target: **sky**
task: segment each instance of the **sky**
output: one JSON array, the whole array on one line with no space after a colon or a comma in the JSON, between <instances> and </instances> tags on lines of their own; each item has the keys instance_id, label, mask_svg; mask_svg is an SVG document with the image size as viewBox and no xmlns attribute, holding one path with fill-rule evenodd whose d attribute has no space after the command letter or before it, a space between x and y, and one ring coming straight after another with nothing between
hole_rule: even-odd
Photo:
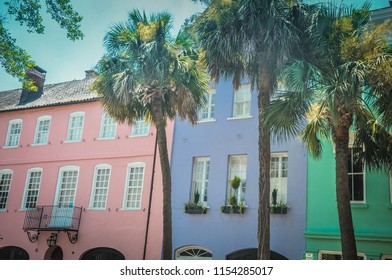
<instances>
[{"instance_id":1,"label":"sky","mask_svg":"<svg viewBox=\"0 0 392 280\"><path fill-rule=\"evenodd\" d=\"M196 4L190 0L75 0L71 0L75 10L83 17L81 28L85 36L83 40L71 41L66 38L66 32L45 13L44 1L40 0L43 4L42 15L44 17L45 33L40 35L27 32L25 27L11 19L6 26L17 40L17 44L26 50L32 57L38 66L47 71L45 84L49 84L85 78L85 70L92 69L105 52L102 43L104 35L114 23L126 21L128 12L133 9L145 10L147 14L165 11L173 15L174 23L173 34L177 33L186 18L197 12L201 12L203 8L200 4ZM0 91L13 89L21 87L20 81L7 74L0 66ZM388 0L371 0L372 8L376 9L390 6ZM349 4L361 4L365 0L336 0ZM5 14L4 0L0 0L0 16ZM307 0L311 2L320 2L320 0Z\"/></svg>"},{"instance_id":2,"label":"sky","mask_svg":"<svg viewBox=\"0 0 392 280\"><path fill-rule=\"evenodd\" d=\"M25 26L21 26L11 19L6 25L9 29L13 37L17 39L17 44L23 48L30 54L37 65L47 71L45 84L57 83L77 79L83 79L85 76L85 71L93 68L104 53L102 42L105 34L114 23L126 21L127 17L129 11L136 8L142 11L145 10L147 14L161 12L165 11L170 13L174 20L174 25L173 34L176 34L186 18L197 12L201 12L203 8L200 4L196 4L190 0L78 0L71 0L73 7L83 18L81 28L85 36L83 40L72 41L66 38L66 31L60 28L56 22L46 15L46 8L43 0L42 16L44 17L45 33L40 35L26 32ZM0 91L13 89L21 87L21 83L15 78L6 73L0 65ZM4 2L7 0L0 0L0 15L5 13Z\"/></svg>"}]
</instances>

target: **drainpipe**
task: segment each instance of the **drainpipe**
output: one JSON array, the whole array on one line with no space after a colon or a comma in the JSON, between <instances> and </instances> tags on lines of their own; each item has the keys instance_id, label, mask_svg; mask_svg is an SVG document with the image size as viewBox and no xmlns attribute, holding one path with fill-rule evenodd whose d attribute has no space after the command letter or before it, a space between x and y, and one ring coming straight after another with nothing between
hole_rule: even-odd
<instances>
[{"instance_id":1,"label":"drainpipe","mask_svg":"<svg viewBox=\"0 0 392 280\"><path fill-rule=\"evenodd\" d=\"M148 236L150 220L151 209L152 201L153 187L154 183L155 171L156 160L157 148L157 144L158 136L156 132L156 134L155 144L154 151L153 160L152 173L150 191L149 196L149 200L147 216L146 229L145 234L145 238L143 256L143 260L147 259L146 258L146 253L148 240Z\"/></svg>"}]
</instances>

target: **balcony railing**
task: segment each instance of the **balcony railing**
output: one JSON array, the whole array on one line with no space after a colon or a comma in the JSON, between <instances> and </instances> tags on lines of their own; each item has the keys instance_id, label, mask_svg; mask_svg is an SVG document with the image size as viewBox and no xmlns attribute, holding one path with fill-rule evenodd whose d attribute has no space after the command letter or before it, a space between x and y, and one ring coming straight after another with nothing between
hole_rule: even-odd
<instances>
[{"instance_id":1,"label":"balcony railing","mask_svg":"<svg viewBox=\"0 0 392 280\"><path fill-rule=\"evenodd\" d=\"M39 207L26 211L26 214L23 227L23 230L27 232L30 241L34 243L38 240L38 236L40 231L63 231L67 232L69 239L71 243L75 243L77 240L77 236L79 229L80 222L82 210L82 208L80 207L50 206L37 206ZM36 234L32 234L31 231L36 231Z\"/></svg>"}]
</instances>

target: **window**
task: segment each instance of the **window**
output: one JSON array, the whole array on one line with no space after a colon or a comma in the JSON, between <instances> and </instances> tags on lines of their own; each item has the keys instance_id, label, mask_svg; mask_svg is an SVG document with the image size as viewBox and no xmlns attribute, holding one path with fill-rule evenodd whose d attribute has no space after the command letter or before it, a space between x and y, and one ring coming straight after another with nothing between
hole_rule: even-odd
<instances>
[{"instance_id":1,"label":"window","mask_svg":"<svg viewBox=\"0 0 392 280\"><path fill-rule=\"evenodd\" d=\"M199 196L199 200L198 203L201 203L205 205L207 204L207 200L208 196L207 197L208 184L209 174L210 158L208 157L201 157L197 158L194 158L193 163L193 171L192 186L191 201L196 203L195 199L195 195L197 192Z\"/></svg>"},{"instance_id":2,"label":"window","mask_svg":"<svg viewBox=\"0 0 392 280\"><path fill-rule=\"evenodd\" d=\"M392 260L392 255L388 254L390 255L386 254L384 254L381 256L381 260Z\"/></svg>"},{"instance_id":3,"label":"window","mask_svg":"<svg viewBox=\"0 0 392 280\"><path fill-rule=\"evenodd\" d=\"M131 136L146 136L149 134L149 130L150 126L149 122L145 122L144 120L140 119L135 122L132 127Z\"/></svg>"},{"instance_id":4,"label":"window","mask_svg":"<svg viewBox=\"0 0 392 280\"><path fill-rule=\"evenodd\" d=\"M5 209L7 204L8 197L10 189L11 182L12 176L12 171L10 170L0 170L0 211Z\"/></svg>"},{"instance_id":5,"label":"window","mask_svg":"<svg viewBox=\"0 0 392 280\"><path fill-rule=\"evenodd\" d=\"M358 151L358 149L363 149L361 148L350 148L349 151L348 168L349 186L351 198L352 203L353 202L363 202L364 200L364 179L363 166L356 155Z\"/></svg>"},{"instance_id":6,"label":"window","mask_svg":"<svg viewBox=\"0 0 392 280\"><path fill-rule=\"evenodd\" d=\"M175 255L175 259L178 260L211 260L212 258L212 252L209 250L205 248L197 246L186 246L176 250Z\"/></svg>"},{"instance_id":7,"label":"window","mask_svg":"<svg viewBox=\"0 0 392 280\"><path fill-rule=\"evenodd\" d=\"M100 131L99 136L100 139L114 139L116 135L116 130L117 124L115 120L106 112L102 112L101 123Z\"/></svg>"},{"instance_id":8,"label":"window","mask_svg":"<svg viewBox=\"0 0 392 280\"><path fill-rule=\"evenodd\" d=\"M212 88L206 93L206 101L207 101L204 107L199 110L198 115L198 119L199 121L203 121L214 120L215 110L215 105L216 89Z\"/></svg>"},{"instance_id":9,"label":"window","mask_svg":"<svg viewBox=\"0 0 392 280\"><path fill-rule=\"evenodd\" d=\"M49 116L42 116L37 119L36 132L35 130L34 144L47 144L48 142L49 133L50 127L51 117Z\"/></svg>"},{"instance_id":10,"label":"window","mask_svg":"<svg viewBox=\"0 0 392 280\"><path fill-rule=\"evenodd\" d=\"M136 210L141 208L141 203L142 193L144 178L144 172L145 164L140 162L138 163L132 163L128 165L124 199L123 208L128 209Z\"/></svg>"},{"instance_id":11,"label":"window","mask_svg":"<svg viewBox=\"0 0 392 280\"><path fill-rule=\"evenodd\" d=\"M58 181L57 188L57 192L55 201L54 205L61 207L73 207L75 198L79 172L79 166L65 166L60 168Z\"/></svg>"},{"instance_id":12,"label":"window","mask_svg":"<svg viewBox=\"0 0 392 280\"><path fill-rule=\"evenodd\" d=\"M280 202L287 203L287 186L288 180L287 182L288 172L288 153L271 153L270 169L271 195L272 200L272 192L275 188L277 190L276 201L279 205Z\"/></svg>"},{"instance_id":13,"label":"window","mask_svg":"<svg viewBox=\"0 0 392 280\"><path fill-rule=\"evenodd\" d=\"M231 201L234 197L235 201L239 204L244 203L245 199L246 174L247 162L247 157L246 155L243 155L239 156L230 156L229 159L229 171L228 186L229 190L228 192L229 196L228 199L230 203L232 205ZM231 186L231 182L234 178L235 176L239 177L241 181L240 185L237 189L233 189Z\"/></svg>"},{"instance_id":14,"label":"window","mask_svg":"<svg viewBox=\"0 0 392 280\"><path fill-rule=\"evenodd\" d=\"M318 259L321 260L341 260L342 258L342 253L338 251L320 251L318 255ZM365 259L365 255L362 253L358 253L357 257L359 261L360 260L364 260Z\"/></svg>"},{"instance_id":15,"label":"window","mask_svg":"<svg viewBox=\"0 0 392 280\"><path fill-rule=\"evenodd\" d=\"M22 209L28 209L35 208L37 205L38 196L41 182L42 173L42 169L40 168L34 168L28 170L25 188L24 197L22 207Z\"/></svg>"},{"instance_id":16,"label":"window","mask_svg":"<svg viewBox=\"0 0 392 280\"><path fill-rule=\"evenodd\" d=\"M110 165L103 164L95 166L95 170L94 177L93 181L92 192L90 203L90 208L93 209L105 209L107 200L108 190L110 177L111 167Z\"/></svg>"},{"instance_id":17,"label":"window","mask_svg":"<svg viewBox=\"0 0 392 280\"><path fill-rule=\"evenodd\" d=\"M6 140L5 147L18 147L19 145L21 132L22 126L22 120L20 119L14 119L16 120L11 120L9 123L7 135Z\"/></svg>"},{"instance_id":18,"label":"window","mask_svg":"<svg viewBox=\"0 0 392 280\"><path fill-rule=\"evenodd\" d=\"M67 142L79 142L82 140L82 136L84 123L84 117L85 113L83 112L75 112L70 114L69 122L68 127Z\"/></svg>"},{"instance_id":19,"label":"window","mask_svg":"<svg viewBox=\"0 0 392 280\"><path fill-rule=\"evenodd\" d=\"M251 88L250 84L244 84L246 85L241 85L239 89L238 90L234 92L234 97L233 116L235 118L250 117L251 105Z\"/></svg>"}]
</instances>

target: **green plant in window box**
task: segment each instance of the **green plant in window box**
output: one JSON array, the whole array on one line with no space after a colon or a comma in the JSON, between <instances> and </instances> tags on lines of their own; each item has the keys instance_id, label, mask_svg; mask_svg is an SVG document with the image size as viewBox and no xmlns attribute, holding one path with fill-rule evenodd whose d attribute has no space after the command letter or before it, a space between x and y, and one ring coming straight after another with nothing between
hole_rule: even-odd
<instances>
[{"instance_id":1,"label":"green plant in window box","mask_svg":"<svg viewBox=\"0 0 392 280\"><path fill-rule=\"evenodd\" d=\"M235 195L231 195L229 199L229 205L222 205L221 208L221 213L230 214L244 214L245 212L246 206L242 202L238 204L238 201L236 196Z\"/></svg>"},{"instance_id":2,"label":"green plant in window box","mask_svg":"<svg viewBox=\"0 0 392 280\"><path fill-rule=\"evenodd\" d=\"M234 176L234 177L231 181L231 187L235 190L237 190L239 187L241 183L241 181L240 177L236 176Z\"/></svg>"},{"instance_id":3,"label":"green plant in window box","mask_svg":"<svg viewBox=\"0 0 392 280\"><path fill-rule=\"evenodd\" d=\"M185 203L184 209L186 214L206 214L207 212L207 208L204 204L200 203L199 202L200 198L200 194L198 190L195 190L193 198L193 202L191 202Z\"/></svg>"},{"instance_id":4,"label":"green plant in window box","mask_svg":"<svg viewBox=\"0 0 392 280\"><path fill-rule=\"evenodd\" d=\"M277 202L277 195L278 191L275 187L272 192L272 196L270 210L271 214L286 214L287 212L288 204L283 201Z\"/></svg>"}]
</instances>

